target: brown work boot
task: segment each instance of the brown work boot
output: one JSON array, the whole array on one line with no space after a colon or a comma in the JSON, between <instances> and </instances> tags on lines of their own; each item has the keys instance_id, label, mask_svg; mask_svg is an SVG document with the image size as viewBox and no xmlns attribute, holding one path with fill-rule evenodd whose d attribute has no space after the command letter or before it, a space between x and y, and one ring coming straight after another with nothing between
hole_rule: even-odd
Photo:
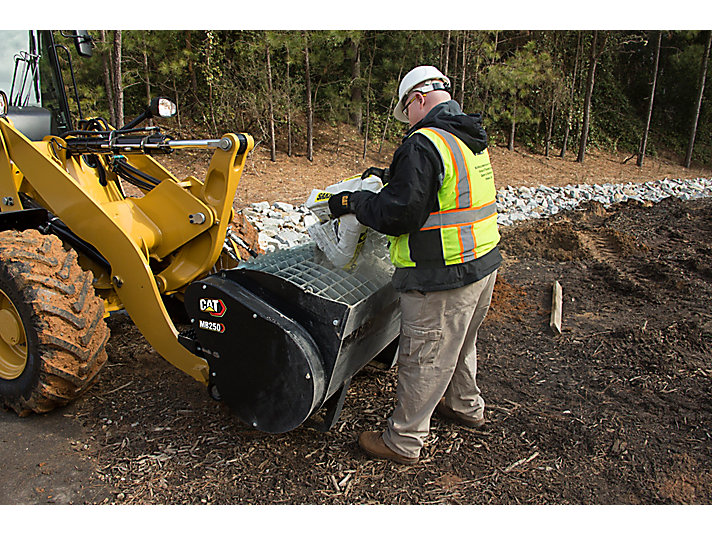
<instances>
[{"instance_id":1,"label":"brown work boot","mask_svg":"<svg viewBox=\"0 0 712 534\"><path fill-rule=\"evenodd\" d=\"M446 405L443 397L436 407L436 412L442 417L456 423L470 428L479 429L485 426L485 417L475 418L456 412Z\"/></svg>"},{"instance_id":2,"label":"brown work boot","mask_svg":"<svg viewBox=\"0 0 712 534\"><path fill-rule=\"evenodd\" d=\"M361 449L370 457L376 459L387 459L401 464L410 465L417 463L419 458L417 457L413 458L404 456L397 453L388 447L383 440L380 432L367 431L360 434L358 443Z\"/></svg>"}]
</instances>

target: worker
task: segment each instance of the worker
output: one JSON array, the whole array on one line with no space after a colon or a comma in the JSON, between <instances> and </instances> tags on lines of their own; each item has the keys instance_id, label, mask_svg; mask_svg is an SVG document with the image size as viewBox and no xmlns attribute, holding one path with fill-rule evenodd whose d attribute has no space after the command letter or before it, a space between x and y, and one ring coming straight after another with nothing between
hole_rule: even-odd
<instances>
[{"instance_id":1,"label":"worker","mask_svg":"<svg viewBox=\"0 0 712 534\"><path fill-rule=\"evenodd\" d=\"M391 260L396 268L392 278L393 287L400 293L401 324L398 357L397 403L384 432L366 431L359 436L359 446L369 457L409 464L417 463L434 413L457 424L476 429L485 425L484 401L476 382L477 360L476 343L478 330L489 307L497 272L501 262L493 174L487 150L487 136L478 114L466 115L449 93L450 80L433 66L418 66L406 74L400 83L394 117L410 126L388 169L368 169L364 174L377 174L387 185L378 193L363 191L338 193L329 199L329 208L334 217L353 212L362 224L389 236Z\"/></svg>"}]
</instances>

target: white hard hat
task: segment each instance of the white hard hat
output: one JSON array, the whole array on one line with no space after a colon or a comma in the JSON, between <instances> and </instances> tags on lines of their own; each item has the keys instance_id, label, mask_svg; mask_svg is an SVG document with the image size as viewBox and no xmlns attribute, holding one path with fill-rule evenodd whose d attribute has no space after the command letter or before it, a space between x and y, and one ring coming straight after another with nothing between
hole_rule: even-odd
<instances>
[{"instance_id":1,"label":"white hard hat","mask_svg":"<svg viewBox=\"0 0 712 534\"><path fill-rule=\"evenodd\" d=\"M398 98L398 102L394 110L394 114L395 118L402 122L409 123L408 119L403 110L405 103L405 98L415 87L424 82L433 82L423 87L423 92L428 92L434 90L449 90L450 86L450 79L434 66L425 65L416 67L406 74L399 85Z\"/></svg>"}]
</instances>

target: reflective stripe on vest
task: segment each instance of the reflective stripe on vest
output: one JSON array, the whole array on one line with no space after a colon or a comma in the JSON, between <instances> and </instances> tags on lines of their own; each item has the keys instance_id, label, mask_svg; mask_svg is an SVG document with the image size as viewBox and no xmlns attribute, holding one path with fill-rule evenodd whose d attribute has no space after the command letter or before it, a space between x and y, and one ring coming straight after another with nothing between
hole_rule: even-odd
<instances>
[{"instance_id":1,"label":"reflective stripe on vest","mask_svg":"<svg viewBox=\"0 0 712 534\"><path fill-rule=\"evenodd\" d=\"M443 165L444 173L442 183L438 193L439 211L430 214L420 231L439 230L443 258L439 259L446 265L465 263L485 254L494 248L499 241L496 214L496 190L494 186L493 175L487 150L475 154L453 134L439 128L424 128L414 132L424 135L432 142L440 155ZM392 240L391 257L395 265L401 267L417 266L412 259L408 234Z\"/></svg>"}]
</instances>

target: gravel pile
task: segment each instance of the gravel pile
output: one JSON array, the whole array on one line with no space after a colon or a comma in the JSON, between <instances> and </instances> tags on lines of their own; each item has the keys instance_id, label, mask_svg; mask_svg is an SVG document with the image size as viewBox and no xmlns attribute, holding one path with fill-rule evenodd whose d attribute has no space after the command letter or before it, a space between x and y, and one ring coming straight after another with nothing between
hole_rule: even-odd
<instances>
[{"instance_id":1,"label":"gravel pile","mask_svg":"<svg viewBox=\"0 0 712 534\"><path fill-rule=\"evenodd\" d=\"M312 240L305 229L319 221L305 206L296 206L283 202L276 202L271 205L267 201L257 202L242 210L247 220L255 226L259 233L259 245L266 253L293 247L308 242Z\"/></svg>"},{"instance_id":2,"label":"gravel pile","mask_svg":"<svg viewBox=\"0 0 712 534\"><path fill-rule=\"evenodd\" d=\"M562 187L536 186L506 187L497 192L498 223L506 226L529 219L545 218L561 211L574 209L583 202L596 201L606 206L630 200L656 202L671 196L689 200L712 196L712 179L699 178L690 180L666 179L642 183L579 185L569 185ZM258 230L260 247L267 252L293 247L311 241L306 228L319 221L305 206L294 206L288 203L276 202L271 205L264 200L241 211Z\"/></svg>"},{"instance_id":3,"label":"gravel pile","mask_svg":"<svg viewBox=\"0 0 712 534\"><path fill-rule=\"evenodd\" d=\"M611 204L631 200L642 202L648 201L656 203L665 198L675 196L685 200L697 199L712 195L712 180L701 178L688 180L668 179L635 184L630 182L621 184L572 185L561 187L551 187L545 186L529 187L523 186L515 188L509 186L497 192L498 221L500 225L508 225L529 219L544 218L555 214L562 210L574 209L583 202L596 201L607 207Z\"/></svg>"}]
</instances>

